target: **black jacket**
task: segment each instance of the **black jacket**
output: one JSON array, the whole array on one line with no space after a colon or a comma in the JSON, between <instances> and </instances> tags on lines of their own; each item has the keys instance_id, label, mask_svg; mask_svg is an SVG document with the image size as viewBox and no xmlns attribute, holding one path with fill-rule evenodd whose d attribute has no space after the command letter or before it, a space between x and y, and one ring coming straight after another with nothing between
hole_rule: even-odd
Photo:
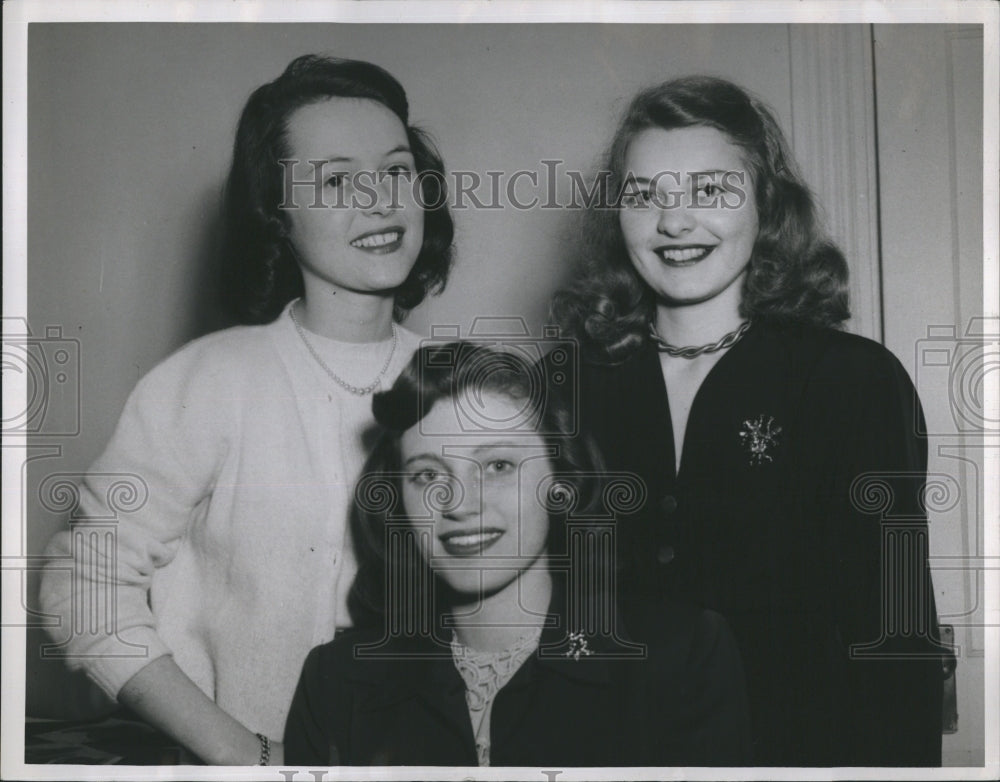
<instances>
[{"instance_id":1,"label":"black jacket","mask_svg":"<svg viewBox=\"0 0 1000 782\"><path fill-rule=\"evenodd\" d=\"M757 325L713 367L695 398L688 421L680 473L676 475L669 403L656 351L650 344L617 367L583 363L578 390L580 427L596 439L610 470L634 472L646 484L647 501L637 512L618 518L619 563L626 594L676 596L721 613L731 625L742 655L750 703L755 765L939 765L942 676L933 590L927 565L927 524L920 497L926 474L926 441L917 436L921 412L913 386L897 359L873 341L826 328Z\"/></svg>"},{"instance_id":2,"label":"black jacket","mask_svg":"<svg viewBox=\"0 0 1000 782\"><path fill-rule=\"evenodd\" d=\"M538 649L496 696L491 717L491 766L591 766L743 765L748 759L748 732L742 674L732 638L722 619L713 613L675 606L659 606L639 620L652 630L645 640L645 653L628 638L587 637L589 656L569 657L563 612L553 610ZM476 766L477 758L463 682L453 664L448 642L397 637L385 640L381 631L351 630L311 652L307 658L286 725L285 762L295 765L375 765Z\"/></svg>"}]
</instances>

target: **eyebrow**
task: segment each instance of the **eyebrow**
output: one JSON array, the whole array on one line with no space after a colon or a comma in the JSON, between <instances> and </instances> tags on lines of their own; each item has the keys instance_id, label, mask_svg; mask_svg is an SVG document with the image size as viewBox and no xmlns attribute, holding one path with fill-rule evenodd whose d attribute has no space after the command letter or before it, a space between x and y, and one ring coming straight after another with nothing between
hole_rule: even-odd
<instances>
[{"instance_id":1,"label":"eyebrow","mask_svg":"<svg viewBox=\"0 0 1000 782\"><path fill-rule=\"evenodd\" d=\"M415 462L422 460L431 460L446 466L446 465L442 457L433 453L427 452L423 453L417 454L405 460L403 467L406 467Z\"/></svg>"},{"instance_id":2,"label":"eyebrow","mask_svg":"<svg viewBox=\"0 0 1000 782\"><path fill-rule=\"evenodd\" d=\"M695 174L702 175L722 175L727 173L740 171L742 169L731 169L724 168L720 169L703 169L680 172L664 171L651 177L641 176L630 176L627 181L637 184L651 184L654 178L659 177L660 180L667 179L675 182L679 181L673 175L683 178L685 176L690 177Z\"/></svg>"},{"instance_id":3,"label":"eyebrow","mask_svg":"<svg viewBox=\"0 0 1000 782\"><path fill-rule=\"evenodd\" d=\"M324 158L319 161L321 165L332 163L351 163L356 159L348 156L339 156L333 155L328 157ZM387 158L399 153L413 154L411 150L407 145L399 145L382 154L382 158Z\"/></svg>"},{"instance_id":4,"label":"eyebrow","mask_svg":"<svg viewBox=\"0 0 1000 782\"><path fill-rule=\"evenodd\" d=\"M514 448L519 447L517 443L507 440L484 443L483 444L474 448L472 452L475 456L485 451L504 448Z\"/></svg>"},{"instance_id":5,"label":"eyebrow","mask_svg":"<svg viewBox=\"0 0 1000 782\"><path fill-rule=\"evenodd\" d=\"M482 444L473 448L470 452L472 456L477 456L486 451L505 448L520 448L521 444L508 440L501 440ZM441 455L436 454L432 452L424 452L426 453L417 454L409 458L404 462L404 467L421 459L430 459L447 466L445 458Z\"/></svg>"}]
</instances>

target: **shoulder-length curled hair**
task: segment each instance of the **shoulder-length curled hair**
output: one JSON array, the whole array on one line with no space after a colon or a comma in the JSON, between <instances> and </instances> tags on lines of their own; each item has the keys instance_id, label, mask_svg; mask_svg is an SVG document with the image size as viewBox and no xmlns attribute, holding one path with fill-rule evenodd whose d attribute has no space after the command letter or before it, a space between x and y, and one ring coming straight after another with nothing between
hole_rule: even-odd
<instances>
[{"instance_id":1,"label":"shoulder-length curled hair","mask_svg":"<svg viewBox=\"0 0 1000 782\"><path fill-rule=\"evenodd\" d=\"M759 229L743 285L741 315L757 320L796 321L836 327L849 317L846 262L841 252L820 229L813 197L798 171L783 134L768 107L734 83L710 76L689 76L668 81L640 92L632 101L620 123L602 165L612 194L621 193L626 179L625 160L629 145L638 134L649 128L674 129L705 125L719 130L741 150L755 193ZM570 335L579 339L593 360L616 364L631 355L644 341L655 310L655 296L633 268L626 251L617 208L588 211L584 233L588 239L581 277L571 288L556 295L552 313Z\"/></svg>"},{"instance_id":2,"label":"shoulder-length curled hair","mask_svg":"<svg viewBox=\"0 0 1000 782\"><path fill-rule=\"evenodd\" d=\"M290 116L301 107L336 97L373 100L392 111L405 127L421 187L421 203L426 206L423 244L409 276L395 292L395 316L398 321L429 294L443 290L451 264L454 227L448 207L443 162L429 135L408 123L408 101L403 87L387 70L367 62L306 54L292 61L279 78L256 89L248 100L239 120L224 200L226 292L236 316L245 323L265 323L274 319L288 302L303 293L302 277L290 240L290 223L287 213L278 207L283 201L284 171L279 161L289 157L287 125Z\"/></svg>"},{"instance_id":3,"label":"shoulder-length curled hair","mask_svg":"<svg viewBox=\"0 0 1000 782\"><path fill-rule=\"evenodd\" d=\"M576 436L569 399L547 392L542 364L530 361L525 355L467 342L456 342L420 348L390 390L374 395L372 412L383 430L357 482L349 524L359 567L347 601L354 625L435 629L437 617L452 605L454 593L431 573L416 544L403 543L410 521L401 502L405 473L401 457L401 437L439 404L455 405L457 415L465 404L475 405L480 393L493 392L517 403L516 423L505 429L497 422L480 431L539 434L548 448L551 471L541 486L525 487L548 511L547 555L569 557L566 522L571 514L585 520L601 517L597 510L606 500L599 455L587 437ZM449 498L430 495L450 492L445 486L431 483L424 494L429 509ZM418 585L401 598L398 586L404 582Z\"/></svg>"}]
</instances>

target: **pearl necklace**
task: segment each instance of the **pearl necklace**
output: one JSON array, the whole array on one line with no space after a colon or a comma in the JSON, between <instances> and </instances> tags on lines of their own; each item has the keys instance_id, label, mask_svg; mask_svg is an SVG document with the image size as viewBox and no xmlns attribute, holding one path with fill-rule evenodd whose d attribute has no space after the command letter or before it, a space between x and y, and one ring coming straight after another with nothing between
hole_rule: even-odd
<instances>
[{"instance_id":1,"label":"pearl necklace","mask_svg":"<svg viewBox=\"0 0 1000 782\"><path fill-rule=\"evenodd\" d=\"M343 380L325 363L307 337L304 329L295 315L295 303L289 308L289 314L300 338L311 355L328 376L341 387L350 393L359 396L365 396L371 393L377 388L389 366L395 353L398 342L398 337L395 323L391 324L393 337L392 346L385 362L373 381L364 387L355 386Z\"/></svg>"},{"instance_id":2,"label":"pearl necklace","mask_svg":"<svg viewBox=\"0 0 1000 782\"><path fill-rule=\"evenodd\" d=\"M726 334L716 342L698 346L690 346L678 347L664 341L656 331L655 327L651 322L649 327L650 335L656 345L658 351L674 357L681 357L687 359L692 359L704 354L712 353L729 348L739 342L751 326L752 322L748 320L744 322L735 330Z\"/></svg>"}]
</instances>

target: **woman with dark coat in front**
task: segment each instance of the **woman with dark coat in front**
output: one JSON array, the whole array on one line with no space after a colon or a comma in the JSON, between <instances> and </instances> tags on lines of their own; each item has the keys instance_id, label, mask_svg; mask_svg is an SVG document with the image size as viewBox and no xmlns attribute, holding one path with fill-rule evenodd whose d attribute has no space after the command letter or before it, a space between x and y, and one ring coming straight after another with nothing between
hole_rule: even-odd
<instances>
[{"instance_id":1,"label":"woman with dark coat in front","mask_svg":"<svg viewBox=\"0 0 1000 782\"><path fill-rule=\"evenodd\" d=\"M646 484L647 503L618 521L619 568L625 595L683 597L723 615L734 630L746 671L755 766L939 766L943 650L938 643L936 609L927 560L927 525L920 497L926 477L926 442L917 435L922 413L913 386L898 360L878 343L837 329L849 317L845 258L818 228L812 200L770 110L736 85L711 77L685 77L648 89L635 97L621 122L606 161L615 206L589 215L592 253L578 282L555 300L554 314L580 343L583 361L578 390L581 428L596 439L611 470L632 472Z\"/></svg>"},{"instance_id":2,"label":"woman with dark coat in front","mask_svg":"<svg viewBox=\"0 0 1000 782\"><path fill-rule=\"evenodd\" d=\"M605 563L613 549L614 511L638 498L635 485L603 480L584 441L569 437L569 417L558 403L540 413L540 369L522 357L463 342L422 348L390 391L375 396L374 414L385 430L357 487L352 531L360 562L349 603L357 628L312 651L307 658L285 730L285 761L300 765L520 766L557 767L743 765L749 760L746 703L739 657L725 621L710 611L675 604L644 612L633 604L628 629L621 623Z\"/></svg>"}]
</instances>

